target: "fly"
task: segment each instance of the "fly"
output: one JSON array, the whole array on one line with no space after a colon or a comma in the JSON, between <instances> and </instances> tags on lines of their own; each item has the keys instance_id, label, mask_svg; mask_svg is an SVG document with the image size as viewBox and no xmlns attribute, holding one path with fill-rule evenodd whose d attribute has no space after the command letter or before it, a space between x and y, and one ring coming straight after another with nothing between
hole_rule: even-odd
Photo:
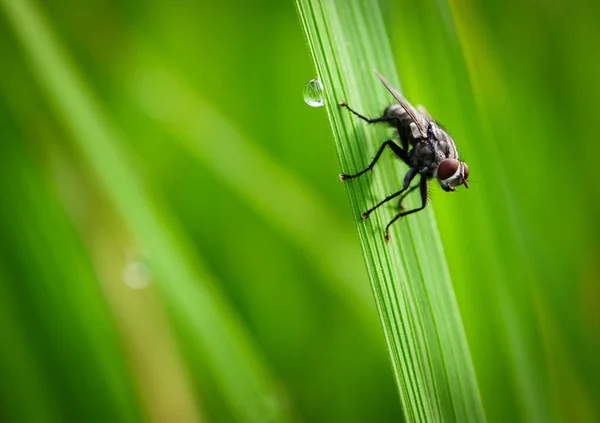
<instances>
[{"instance_id":1,"label":"fly","mask_svg":"<svg viewBox=\"0 0 600 423\"><path fill-rule=\"evenodd\" d=\"M381 117L370 119L359 113L343 102L338 104L368 123L386 123L396 130L401 146L389 138L382 144L374 158L367 168L355 174L341 174L340 179L344 181L358 177L372 169L387 146L410 168L404 178L402 189L390 195L362 214L362 219L367 219L372 212L384 204L401 195L399 202L401 211L388 223L385 229L385 238L389 243L389 228L396 221L402 217L423 210L427 205L429 185L429 181L435 177L444 191L451 192L461 185L469 188L468 182L469 170L465 162L460 160L458 151L452 138L440 124L433 119L425 109L420 106L417 111L397 90L392 87L382 75L375 71L378 77L392 95L399 103L388 106ZM406 196L419 187L421 206L417 208L405 211L402 202ZM417 175L421 176L418 184L411 186L413 180Z\"/></svg>"}]
</instances>

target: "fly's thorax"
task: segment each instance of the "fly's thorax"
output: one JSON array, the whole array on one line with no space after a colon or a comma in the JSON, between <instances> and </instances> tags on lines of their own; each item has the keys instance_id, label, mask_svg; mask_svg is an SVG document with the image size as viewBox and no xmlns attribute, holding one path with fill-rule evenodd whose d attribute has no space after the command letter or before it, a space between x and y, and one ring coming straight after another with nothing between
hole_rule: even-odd
<instances>
[{"instance_id":1,"label":"fly's thorax","mask_svg":"<svg viewBox=\"0 0 600 423\"><path fill-rule=\"evenodd\" d=\"M426 140L421 140L415 144L414 148L409 152L409 157L412 167L419 169L427 168L430 169L435 169L440 161L438 157L436 157L436 152L430 140L424 139Z\"/></svg>"},{"instance_id":2,"label":"fly's thorax","mask_svg":"<svg viewBox=\"0 0 600 423\"><path fill-rule=\"evenodd\" d=\"M409 154L412 166L421 169L425 169L429 172L434 172L444 160L451 159L459 160L458 153L453 140L446 132L434 122L431 122L428 129L428 133L426 138L417 140Z\"/></svg>"},{"instance_id":3,"label":"fly's thorax","mask_svg":"<svg viewBox=\"0 0 600 423\"><path fill-rule=\"evenodd\" d=\"M434 149L438 161L440 162L446 159L459 159L458 151L452 137L441 127L435 122L431 122L428 129L428 138Z\"/></svg>"}]
</instances>

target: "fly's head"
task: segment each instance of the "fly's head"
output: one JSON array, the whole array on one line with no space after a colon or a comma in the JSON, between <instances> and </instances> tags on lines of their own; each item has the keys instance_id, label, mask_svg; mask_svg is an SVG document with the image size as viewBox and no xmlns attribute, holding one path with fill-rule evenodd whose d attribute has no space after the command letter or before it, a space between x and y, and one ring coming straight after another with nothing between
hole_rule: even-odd
<instances>
[{"instance_id":1,"label":"fly's head","mask_svg":"<svg viewBox=\"0 0 600 423\"><path fill-rule=\"evenodd\" d=\"M454 191L457 187L464 184L466 188L470 188L467 181L469 176L469 169L465 162L453 158L449 158L442 161L439 165L436 171L436 176L442 188L443 189L448 192Z\"/></svg>"}]
</instances>

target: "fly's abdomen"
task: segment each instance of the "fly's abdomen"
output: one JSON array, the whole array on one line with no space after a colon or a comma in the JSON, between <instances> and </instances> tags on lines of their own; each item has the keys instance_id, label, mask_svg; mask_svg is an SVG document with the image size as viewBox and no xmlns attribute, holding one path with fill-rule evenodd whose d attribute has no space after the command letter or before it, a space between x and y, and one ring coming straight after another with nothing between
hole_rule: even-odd
<instances>
[{"instance_id":1,"label":"fly's abdomen","mask_svg":"<svg viewBox=\"0 0 600 423\"><path fill-rule=\"evenodd\" d=\"M409 126L412 120L406 111L401 105L397 104L392 104L384 110L384 116L390 118L396 119L401 126Z\"/></svg>"},{"instance_id":2,"label":"fly's abdomen","mask_svg":"<svg viewBox=\"0 0 600 423\"><path fill-rule=\"evenodd\" d=\"M398 104L393 104L385 109L384 114L385 117L393 119L389 124L396 129L400 138L413 146L421 139L421 135L414 121L403 107Z\"/></svg>"}]
</instances>

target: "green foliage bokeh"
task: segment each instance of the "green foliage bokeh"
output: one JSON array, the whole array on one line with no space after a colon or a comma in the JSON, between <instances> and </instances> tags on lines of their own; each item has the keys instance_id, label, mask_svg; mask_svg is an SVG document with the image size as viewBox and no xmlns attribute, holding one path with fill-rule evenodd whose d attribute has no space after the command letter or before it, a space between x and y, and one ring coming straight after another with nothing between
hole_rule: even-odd
<instances>
[{"instance_id":1,"label":"green foliage bokeh","mask_svg":"<svg viewBox=\"0 0 600 423\"><path fill-rule=\"evenodd\" d=\"M293 2L110 1L35 0L32 5L48 22L66 56L118 135L124 157L148 196L164 205L165 232L174 231L188 260L210 276L254 352L247 361L281 396L255 398L299 420L330 422L399 421L401 412L381 330L368 297L368 282L343 187L324 109L307 107L302 98L303 85L316 76ZM404 94L413 102L423 104L451 131L471 169L471 189L448 195L437 189L431 196L475 366L486 417L491 422L599 421L600 356L600 191L595 182L595 159L600 156L595 120L600 107L598 6L592 1L562 6L554 2L414 1L383 2ZM7 0L0 12L0 145L2 193L0 206L0 420L12 422L65 421L240 421L204 356L184 311L165 298L146 248L119 211L82 152L57 105L51 101L38 75L46 71L32 64L8 16ZM138 260L149 268L150 286L139 291L123 284L125 270ZM289 207L289 224L278 219L268 204L282 201L278 211ZM264 184L244 158L251 158L272 181ZM338 281L347 279L358 285L355 293L345 295ZM275 188L292 186L297 197L286 198ZM311 235L316 221L324 238Z\"/></svg>"}]
</instances>

